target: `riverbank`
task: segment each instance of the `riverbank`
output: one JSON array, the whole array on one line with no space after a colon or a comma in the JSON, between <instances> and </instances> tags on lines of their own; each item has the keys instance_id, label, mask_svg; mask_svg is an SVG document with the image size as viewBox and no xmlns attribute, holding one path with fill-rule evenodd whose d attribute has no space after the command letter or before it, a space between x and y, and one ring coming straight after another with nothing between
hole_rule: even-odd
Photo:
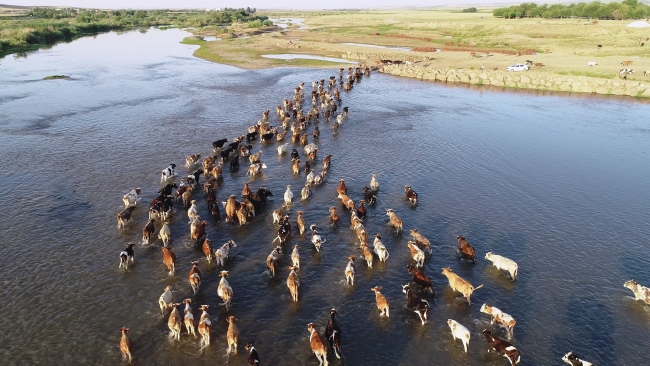
<instances>
[{"instance_id":1,"label":"riverbank","mask_svg":"<svg viewBox=\"0 0 650 366\"><path fill-rule=\"evenodd\" d=\"M195 53L197 57L246 69L257 69L282 66L329 67L346 67L350 65L310 60L271 60L262 58L262 54L304 54L340 58L370 65L381 59L412 61L412 66L389 67L382 70L393 75L451 82L505 86L503 87L649 97L650 79L643 75L643 70L650 70L650 48L641 46L638 40L647 38L643 29L626 27L627 21L602 20L594 24L571 19L502 19L485 12L471 14L446 11L411 11L303 12L291 16L304 18L304 26L253 34L245 29L235 27L229 37L219 42L203 42ZM519 75L504 72L507 66L529 60L540 66ZM622 61L632 61L633 74L623 81L618 76ZM222 37L219 33L205 32L199 29L197 33ZM268 13L271 18L288 15ZM595 62L597 66L589 67L589 62Z\"/></svg>"},{"instance_id":2,"label":"riverbank","mask_svg":"<svg viewBox=\"0 0 650 366\"><path fill-rule=\"evenodd\" d=\"M464 83L480 85L489 85L502 87L554 91L586 93L593 93L605 95L612 95L650 98L650 83L627 80L608 80L585 77L566 77L537 74L533 71L529 72L523 72L477 71L451 68L441 69L429 66L408 65L387 65L378 70L392 75L434 81L440 81L450 83Z\"/></svg>"}]
</instances>

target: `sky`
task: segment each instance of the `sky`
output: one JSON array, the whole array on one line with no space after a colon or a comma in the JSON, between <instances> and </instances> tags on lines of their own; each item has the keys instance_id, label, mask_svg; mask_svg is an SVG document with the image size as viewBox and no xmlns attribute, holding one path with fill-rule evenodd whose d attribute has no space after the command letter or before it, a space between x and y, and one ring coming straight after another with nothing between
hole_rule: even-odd
<instances>
[{"instance_id":1,"label":"sky","mask_svg":"<svg viewBox=\"0 0 650 366\"><path fill-rule=\"evenodd\" d=\"M140 9L163 8L198 8L202 9L231 7L232 8L250 7L260 9L339 9L420 6L437 6L470 4L474 5L502 3L517 3L522 2L517 0L386 0L329 0L323 1L301 0L191 0L0 0L0 3L27 6L52 6L110 9Z\"/></svg>"}]
</instances>

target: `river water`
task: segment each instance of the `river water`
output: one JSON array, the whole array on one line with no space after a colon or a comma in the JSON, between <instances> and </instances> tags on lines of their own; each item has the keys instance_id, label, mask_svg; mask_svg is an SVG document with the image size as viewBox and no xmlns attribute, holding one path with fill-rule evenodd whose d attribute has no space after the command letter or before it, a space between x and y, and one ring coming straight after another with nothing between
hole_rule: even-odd
<instances>
[{"instance_id":1,"label":"river water","mask_svg":"<svg viewBox=\"0 0 650 366\"><path fill-rule=\"evenodd\" d=\"M118 254L127 242L139 242L147 214L145 208L160 187L160 171L173 161L185 175L184 157L193 153L210 154L212 140L236 137L291 93L294 86L334 75L334 70L281 68L251 72L192 58L195 47L177 43L187 34L179 30L150 30L146 32L109 33L29 54L27 58L7 57L0 61L0 187L4 203L1 245L0 365L104 365L121 363L118 327L130 327L136 365L246 364L244 342L254 339L264 365L317 365L308 343L307 323L315 321L323 332L329 309L336 306L343 333L344 361L329 356L332 365L507 365L507 360L489 353L479 331L492 326L478 308L486 301L517 319L512 343L522 351L522 365L559 365L561 356L571 350L597 365L643 365L650 345L650 308L635 300L622 283L632 278L650 287L648 188L650 184L650 106L631 99L597 98L473 89L374 74L342 97L351 114L335 136L329 123L321 121L320 155L333 154L329 180L306 202L295 202L292 213L301 208L309 224L316 223L327 241L318 255L308 240L294 233L291 244L301 244L300 302L292 304L286 285L290 250L285 250L276 279L268 279L265 263L275 232L270 212L281 205L285 185L292 184L296 197L306 177L292 175L288 156L278 157L275 144L255 145L268 167L250 186L271 188L275 198L250 224L240 228L209 220L208 235L216 245L233 238L238 244L226 266L234 293L232 309L227 314L216 294L219 269L192 248L186 214L180 207L171 221L172 247L178 257L176 277L169 277L161 261L160 243L135 248L136 265L126 272L118 269ZM379 200L364 223L371 234L380 233L391 255L386 264L376 264L372 270L359 260L354 289L345 284L343 272L348 254L359 254L343 208L340 228L328 227L328 207L339 204L335 192L338 179L345 178L351 197L358 201L373 172L380 182ZM428 325L422 326L414 313L406 309L400 285L409 283L407 235L395 235L386 224L385 208L393 208L404 220L405 231L416 227L433 242L434 251L423 267L436 289ZM196 316L198 304L209 304L214 323L212 345L201 352L197 340L183 333L181 342L168 341L167 319L160 316L157 300L166 285L173 285L175 302L192 297ZM123 208L121 197L134 187L142 187L143 199L126 231L117 231L115 216ZM480 288L469 305L449 288L440 268L448 266ZM519 278L513 282L482 259L488 250L519 262ZM236 315L241 335L239 356L226 357L226 315ZM456 237L462 233L477 250L480 259L475 267L455 259ZM226 174L218 193L220 200L242 191L246 168ZM473 332L468 355L452 338L445 321L452 317ZM200 293L193 297L186 277L192 260L200 259L204 278ZM380 318L370 288L381 285L391 304L391 319ZM412 210L404 199L403 185L411 185L420 195L420 205ZM40 80L54 74L71 75L71 80ZM204 198L196 196L202 216L208 216Z\"/></svg>"}]
</instances>

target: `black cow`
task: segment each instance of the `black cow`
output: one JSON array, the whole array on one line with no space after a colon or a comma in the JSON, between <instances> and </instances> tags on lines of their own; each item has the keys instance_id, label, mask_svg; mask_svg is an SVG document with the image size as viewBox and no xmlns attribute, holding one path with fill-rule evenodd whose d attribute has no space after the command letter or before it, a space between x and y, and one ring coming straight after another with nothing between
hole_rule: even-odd
<instances>
[{"instance_id":1,"label":"black cow","mask_svg":"<svg viewBox=\"0 0 650 366\"><path fill-rule=\"evenodd\" d=\"M328 341L329 347L333 349L335 353L336 357L340 359L342 354L341 331L334 317L338 314L334 308L330 312L330 319L327 325L325 333Z\"/></svg>"},{"instance_id":2,"label":"black cow","mask_svg":"<svg viewBox=\"0 0 650 366\"><path fill-rule=\"evenodd\" d=\"M213 142L212 145L214 149L218 149L223 147L224 144L228 141L227 138L225 138Z\"/></svg>"},{"instance_id":3,"label":"black cow","mask_svg":"<svg viewBox=\"0 0 650 366\"><path fill-rule=\"evenodd\" d=\"M407 307L411 310L418 314L424 326L428 318L428 313L430 306L427 300L419 298L417 294L410 289L409 285L403 285L403 291L407 297Z\"/></svg>"}]
</instances>

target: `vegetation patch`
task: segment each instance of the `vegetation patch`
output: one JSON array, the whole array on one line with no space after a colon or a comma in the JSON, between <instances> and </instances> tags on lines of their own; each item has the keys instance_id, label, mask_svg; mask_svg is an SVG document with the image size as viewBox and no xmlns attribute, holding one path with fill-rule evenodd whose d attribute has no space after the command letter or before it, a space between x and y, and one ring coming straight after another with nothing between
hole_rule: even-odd
<instances>
[{"instance_id":1,"label":"vegetation patch","mask_svg":"<svg viewBox=\"0 0 650 366\"><path fill-rule=\"evenodd\" d=\"M64 75L50 75L52 76L47 76L42 79L45 80L51 80L66 79L70 79L70 76Z\"/></svg>"},{"instance_id":2,"label":"vegetation patch","mask_svg":"<svg viewBox=\"0 0 650 366\"><path fill-rule=\"evenodd\" d=\"M562 75L566 75L583 76L597 78L612 79L616 77L616 75L614 74L605 73L588 71L578 70L571 70L567 71L557 71L556 74Z\"/></svg>"}]
</instances>

